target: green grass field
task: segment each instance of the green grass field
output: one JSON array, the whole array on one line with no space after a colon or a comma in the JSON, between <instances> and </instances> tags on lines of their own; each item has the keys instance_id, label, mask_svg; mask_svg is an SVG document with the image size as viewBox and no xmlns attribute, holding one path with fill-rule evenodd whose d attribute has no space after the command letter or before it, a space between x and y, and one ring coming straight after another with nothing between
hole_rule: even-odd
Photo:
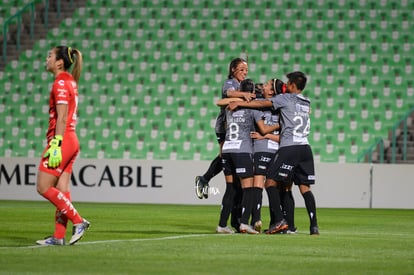
<instances>
[{"instance_id":1,"label":"green grass field","mask_svg":"<svg viewBox=\"0 0 414 275\"><path fill-rule=\"evenodd\" d=\"M321 236L309 236L308 221L305 208L296 209L296 220L299 231L297 235L219 235L214 233L219 214L219 206L193 206L171 205L75 203L80 213L91 222L91 227L83 239L73 246L55 247L41 247L35 245L35 241L52 233L54 208L46 201L37 202L0 201L0 274L265 274L414 274L414 210L336 209L319 209L318 216ZM263 208L263 223L268 224L268 208ZM71 236L68 229L67 240Z\"/></svg>"}]
</instances>

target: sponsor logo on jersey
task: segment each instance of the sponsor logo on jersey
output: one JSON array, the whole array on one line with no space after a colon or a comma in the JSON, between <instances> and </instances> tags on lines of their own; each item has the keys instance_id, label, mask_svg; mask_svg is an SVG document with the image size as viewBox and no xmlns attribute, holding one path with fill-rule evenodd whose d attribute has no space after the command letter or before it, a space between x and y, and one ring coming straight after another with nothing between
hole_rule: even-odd
<instances>
[{"instance_id":1,"label":"sponsor logo on jersey","mask_svg":"<svg viewBox=\"0 0 414 275\"><path fill-rule=\"evenodd\" d=\"M259 160L260 162L264 162L269 163L271 160L271 158L263 156L261 156Z\"/></svg>"},{"instance_id":2,"label":"sponsor logo on jersey","mask_svg":"<svg viewBox=\"0 0 414 275\"><path fill-rule=\"evenodd\" d=\"M288 174L286 173L281 173L281 172L277 174L280 176L286 178L288 177Z\"/></svg>"},{"instance_id":3,"label":"sponsor logo on jersey","mask_svg":"<svg viewBox=\"0 0 414 275\"><path fill-rule=\"evenodd\" d=\"M246 169L244 168L236 168L236 173L245 173L246 171Z\"/></svg>"},{"instance_id":4,"label":"sponsor logo on jersey","mask_svg":"<svg viewBox=\"0 0 414 275\"><path fill-rule=\"evenodd\" d=\"M293 167L293 166L285 164L282 164L281 169L283 169L287 170L292 171Z\"/></svg>"}]
</instances>

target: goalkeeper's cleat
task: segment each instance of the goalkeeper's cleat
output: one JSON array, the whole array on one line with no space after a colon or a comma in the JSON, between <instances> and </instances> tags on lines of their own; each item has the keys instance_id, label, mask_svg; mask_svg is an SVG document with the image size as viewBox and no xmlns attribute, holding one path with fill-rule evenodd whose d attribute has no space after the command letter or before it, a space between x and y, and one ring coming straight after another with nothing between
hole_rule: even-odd
<instances>
[{"instance_id":1,"label":"goalkeeper's cleat","mask_svg":"<svg viewBox=\"0 0 414 275\"><path fill-rule=\"evenodd\" d=\"M200 199L204 198L208 198L208 190L209 186L207 181L201 176L196 176L195 181L195 186L196 196Z\"/></svg>"},{"instance_id":2,"label":"goalkeeper's cleat","mask_svg":"<svg viewBox=\"0 0 414 275\"><path fill-rule=\"evenodd\" d=\"M90 227L90 223L85 219L83 219L83 222L78 224L76 224L73 226L73 230L71 239L69 243L71 245L75 244L75 243L81 239L86 231Z\"/></svg>"},{"instance_id":3,"label":"goalkeeper's cleat","mask_svg":"<svg viewBox=\"0 0 414 275\"><path fill-rule=\"evenodd\" d=\"M44 238L46 239L41 240L37 240L36 243L36 244L44 246L64 245L65 245L65 240L64 238L60 239L58 239L52 236L49 237Z\"/></svg>"},{"instance_id":4,"label":"goalkeeper's cleat","mask_svg":"<svg viewBox=\"0 0 414 275\"><path fill-rule=\"evenodd\" d=\"M312 226L314 227L310 227L310 235L320 235L319 231L318 226Z\"/></svg>"},{"instance_id":5,"label":"goalkeeper's cleat","mask_svg":"<svg viewBox=\"0 0 414 275\"><path fill-rule=\"evenodd\" d=\"M270 225L270 226L266 234L275 234L287 229L288 227L288 225L285 219L282 219L282 220L274 224Z\"/></svg>"},{"instance_id":6,"label":"goalkeeper's cleat","mask_svg":"<svg viewBox=\"0 0 414 275\"><path fill-rule=\"evenodd\" d=\"M259 234L259 232L254 229L253 229L250 225L246 224L241 223L239 229L240 233L255 234Z\"/></svg>"},{"instance_id":7,"label":"goalkeeper's cleat","mask_svg":"<svg viewBox=\"0 0 414 275\"><path fill-rule=\"evenodd\" d=\"M233 230L227 226L225 227L217 226L216 231L216 233L223 234L233 234L235 233L234 230Z\"/></svg>"}]
</instances>

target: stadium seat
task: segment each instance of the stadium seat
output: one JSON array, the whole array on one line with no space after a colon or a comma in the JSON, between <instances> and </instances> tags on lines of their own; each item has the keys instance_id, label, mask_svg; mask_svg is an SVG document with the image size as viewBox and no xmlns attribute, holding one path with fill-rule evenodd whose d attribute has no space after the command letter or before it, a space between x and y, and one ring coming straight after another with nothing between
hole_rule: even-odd
<instances>
[{"instance_id":1,"label":"stadium seat","mask_svg":"<svg viewBox=\"0 0 414 275\"><path fill-rule=\"evenodd\" d=\"M236 56L249 56L249 77L263 82L274 76L283 78L285 73L294 69L302 70L310 76L305 93L312 99L312 125L311 140L318 161L356 161L356 154L351 154L344 133L353 135L359 153L367 148L376 137L384 135L411 105L413 93L412 84L405 83L412 73L412 51L410 11L412 4L406 1L361 2L357 1L261 1L245 2L234 5L228 1L162 1L156 5L150 1L143 1L139 10L131 7L126 0L106 1L93 0L85 7L79 8L72 18L65 19L59 28L50 30L47 38L36 42L31 50L25 51L18 60L9 63L0 75L0 86L5 91L17 91L22 98L15 100L11 97L2 99L0 111L28 115L30 121L19 118L28 127L35 127L35 131L18 132L24 149L32 155L35 145L27 144L29 137L42 138L45 124L37 118L47 116L47 93L50 77L42 68L47 51L58 41L78 41L84 55L85 65L79 88L81 93L79 110L80 114L79 134L95 142L83 146L83 157L186 159L212 159L216 153L213 128L218 109L214 104L214 98L220 96L220 87L227 74L228 62ZM102 134L106 128L113 137L109 142ZM285 13L296 20L293 24L284 19ZM3 130L3 142L13 136ZM18 154L11 150L1 149L3 154ZM17 141L9 143L12 149L21 144ZM299 5L304 6L302 11L294 8ZM331 145L325 146L328 135ZM42 90L42 96L32 94ZM13 122L5 121L6 128Z\"/></svg>"}]
</instances>

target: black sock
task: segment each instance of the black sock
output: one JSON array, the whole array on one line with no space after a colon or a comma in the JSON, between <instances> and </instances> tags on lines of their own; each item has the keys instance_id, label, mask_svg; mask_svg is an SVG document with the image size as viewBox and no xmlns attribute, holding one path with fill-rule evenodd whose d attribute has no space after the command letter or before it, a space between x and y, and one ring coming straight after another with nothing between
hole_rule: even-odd
<instances>
[{"instance_id":1,"label":"black sock","mask_svg":"<svg viewBox=\"0 0 414 275\"><path fill-rule=\"evenodd\" d=\"M223 227L227 226L227 222L231 211L233 206L234 196L235 192L234 191L233 184L231 183L226 183L226 190L224 194L222 199L222 203L221 207L222 207L220 214L219 226Z\"/></svg>"},{"instance_id":2,"label":"black sock","mask_svg":"<svg viewBox=\"0 0 414 275\"><path fill-rule=\"evenodd\" d=\"M290 229L291 229L295 228L294 217L295 202L292 193L292 191L281 191L281 203L282 205L283 215L286 220L288 224Z\"/></svg>"},{"instance_id":3,"label":"black sock","mask_svg":"<svg viewBox=\"0 0 414 275\"><path fill-rule=\"evenodd\" d=\"M316 204L315 199L312 192L310 190L302 195L304 199L306 207L310 221L310 227L318 226L317 225L316 208Z\"/></svg>"},{"instance_id":4,"label":"black sock","mask_svg":"<svg viewBox=\"0 0 414 275\"><path fill-rule=\"evenodd\" d=\"M267 188L266 189L268 195L269 203L269 207L271 215L271 223L269 224L273 224L282 220L283 219L283 215L281 209L280 197L278 189L274 186L271 186Z\"/></svg>"},{"instance_id":5,"label":"black sock","mask_svg":"<svg viewBox=\"0 0 414 275\"><path fill-rule=\"evenodd\" d=\"M236 175L232 178L234 179L233 186L235 194L233 200L233 207L231 213L231 226L235 228L237 230L239 229L241 217L242 209L241 202L242 204L242 195L243 197L242 190L240 180Z\"/></svg>"},{"instance_id":6,"label":"black sock","mask_svg":"<svg viewBox=\"0 0 414 275\"><path fill-rule=\"evenodd\" d=\"M262 188L254 187L253 190L253 203L252 216L251 225L253 226L255 222L261 220L261 215L262 197L263 190Z\"/></svg>"},{"instance_id":7,"label":"black sock","mask_svg":"<svg viewBox=\"0 0 414 275\"><path fill-rule=\"evenodd\" d=\"M268 196L269 204L269 210L270 220L269 224L271 225L275 223L274 219L274 215L273 210L272 210L274 206L273 205L273 201L270 199L271 195L270 196L269 191L272 190L268 188L270 187L266 188L266 192Z\"/></svg>"},{"instance_id":8,"label":"black sock","mask_svg":"<svg viewBox=\"0 0 414 275\"><path fill-rule=\"evenodd\" d=\"M211 163L208 169L204 175L202 176L204 180L208 181L206 182L208 183L215 175L219 174L222 170L222 160L219 154Z\"/></svg>"},{"instance_id":9,"label":"black sock","mask_svg":"<svg viewBox=\"0 0 414 275\"><path fill-rule=\"evenodd\" d=\"M254 192L253 191L253 187L248 187L250 188L244 188L243 191L242 206L242 210L241 223L246 224L248 224L251 215L254 202L254 198L253 196Z\"/></svg>"},{"instance_id":10,"label":"black sock","mask_svg":"<svg viewBox=\"0 0 414 275\"><path fill-rule=\"evenodd\" d=\"M286 219L286 209L284 201L285 202L286 191L283 189L279 189L279 193L281 204L281 206L283 217L284 218Z\"/></svg>"}]
</instances>

